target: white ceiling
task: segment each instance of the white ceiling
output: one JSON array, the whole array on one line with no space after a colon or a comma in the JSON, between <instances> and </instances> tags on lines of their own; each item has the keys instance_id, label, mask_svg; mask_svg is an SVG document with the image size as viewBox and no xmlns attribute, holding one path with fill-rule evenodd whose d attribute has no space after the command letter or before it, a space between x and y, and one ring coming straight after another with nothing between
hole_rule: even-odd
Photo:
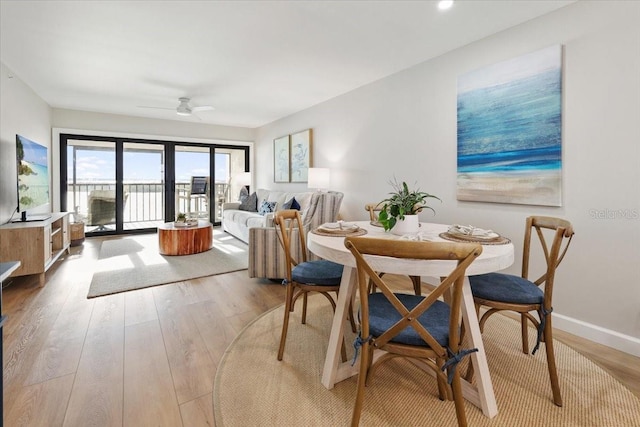
<instances>
[{"instance_id":1,"label":"white ceiling","mask_svg":"<svg viewBox=\"0 0 640 427\"><path fill-rule=\"evenodd\" d=\"M454 49L567 5L574 0L458 1L446 12L439 11L435 1L3 1L0 5L0 60L52 107L166 119L172 119L253 128L269 123ZM177 116L174 109L182 96L191 97L193 106L212 105L216 109L197 113L201 118Z\"/></svg>"}]
</instances>

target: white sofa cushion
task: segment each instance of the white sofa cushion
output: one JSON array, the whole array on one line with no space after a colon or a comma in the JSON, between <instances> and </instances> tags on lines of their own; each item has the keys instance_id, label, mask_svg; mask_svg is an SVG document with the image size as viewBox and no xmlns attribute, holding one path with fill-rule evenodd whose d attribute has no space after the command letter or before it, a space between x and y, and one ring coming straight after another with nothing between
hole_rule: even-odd
<instances>
[{"instance_id":1,"label":"white sofa cushion","mask_svg":"<svg viewBox=\"0 0 640 427\"><path fill-rule=\"evenodd\" d=\"M317 226L324 221L334 221L342 199L342 194L338 197L328 197L328 193L308 192L300 192L273 191L258 188L255 192L257 197L258 207L263 201L276 202L275 211L282 210L285 203L295 197L296 201L300 204L300 211L304 226L308 229L313 225ZM273 227L273 213L268 213L263 216L256 212L238 210L239 203L224 203L223 207L222 224L224 230L249 244L249 229L259 227ZM326 198L327 206L323 205Z\"/></svg>"}]
</instances>

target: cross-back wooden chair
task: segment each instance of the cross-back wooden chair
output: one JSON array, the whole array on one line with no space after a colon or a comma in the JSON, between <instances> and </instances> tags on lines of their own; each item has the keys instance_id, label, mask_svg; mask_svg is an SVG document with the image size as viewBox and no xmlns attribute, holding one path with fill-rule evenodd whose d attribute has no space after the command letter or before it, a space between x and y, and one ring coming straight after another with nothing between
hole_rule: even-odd
<instances>
[{"instance_id":1,"label":"cross-back wooden chair","mask_svg":"<svg viewBox=\"0 0 640 427\"><path fill-rule=\"evenodd\" d=\"M370 217L370 221L374 222L378 221L378 214L381 210L383 205L382 203L368 203L370 204L365 204L365 210L369 213Z\"/></svg>"},{"instance_id":2,"label":"cross-back wooden chair","mask_svg":"<svg viewBox=\"0 0 640 427\"><path fill-rule=\"evenodd\" d=\"M303 296L302 324L306 324L307 298L309 292L316 292L325 296L329 301L335 313L336 304L329 292L335 292L337 297L340 287L343 270L343 265L326 260L307 260L306 238L300 214L297 209L275 211L274 218L280 243L284 251L287 265L287 277L283 282L286 286L284 318L278 354L278 360L282 360L285 346L290 314L294 310L294 305L299 296ZM303 259L295 259L295 244L300 246ZM354 332L356 329L353 313L351 309L350 314L350 319ZM346 351L343 345L342 354L342 359L346 361Z\"/></svg>"},{"instance_id":3,"label":"cross-back wooden chair","mask_svg":"<svg viewBox=\"0 0 640 427\"><path fill-rule=\"evenodd\" d=\"M470 283L477 311L483 306L490 308L480 318L480 328L482 332L487 319L492 315L503 310L520 313L523 353L529 353L528 320L537 328L537 342L531 354L535 354L541 342L545 342L545 349L554 402L558 406L562 406L562 401L554 354L551 317L552 307L552 299L556 270L566 253L574 234L573 227L569 221L558 218L542 216L531 216L526 219L521 277L502 273L492 273L470 277ZM536 279L529 279L532 239L534 232L541 246L545 263L542 274ZM537 311L539 320L532 315L532 311ZM550 233L553 237L551 241L547 242Z\"/></svg>"},{"instance_id":4,"label":"cross-back wooden chair","mask_svg":"<svg viewBox=\"0 0 640 427\"><path fill-rule=\"evenodd\" d=\"M347 237L344 243L356 259L360 305L361 330L355 342L356 350L362 346L356 399L351 426L358 426L364 401L364 389L377 366L385 361L395 357L417 358L434 371L437 379L439 398L454 400L459 426L467 426L459 371L455 367L463 357L478 349L460 349L460 338L462 290L466 268L482 253L482 245L469 243L433 242L381 239L361 237ZM429 260L448 260L457 261L447 277L441 278L441 282L428 296L394 293L384 279L377 274L366 260L365 255L377 255L390 257ZM368 293L368 276L374 281L380 292ZM373 362L373 353L376 348L388 352ZM446 294L448 303L438 300Z\"/></svg>"},{"instance_id":5,"label":"cross-back wooden chair","mask_svg":"<svg viewBox=\"0 0 640 427\"><path fill-rule=\"evenodd\" d=\"M378 222L378 214L382 209L383 203L370 203L365 205L365 210L370 214L370 220L372 224ZM422 284L420 276L408 276L411 281L416 295L421 295L421 284ZM370 292L374 291L373 283L374 282L370 282ZM383 276L383 272L378 274Z\"/></svg>"}]
</instances>

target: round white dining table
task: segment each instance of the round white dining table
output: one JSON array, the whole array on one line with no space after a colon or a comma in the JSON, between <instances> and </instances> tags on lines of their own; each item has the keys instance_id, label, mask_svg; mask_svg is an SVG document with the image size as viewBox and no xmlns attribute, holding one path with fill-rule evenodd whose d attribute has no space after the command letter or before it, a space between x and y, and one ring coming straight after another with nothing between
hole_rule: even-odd
<instances>
[{"instance_id":1,"label":"round white dining table","mask_svg":"<svg viewBox=\"0 0 640 427\"><path fill-rule=\"evenodd\" d=\"M504 244L482 244L483 253L467 268L463 289L462 314L472 347L478 348L478 352L471 354L471 362L474 366L475 383L463 381L463 393L465 398L480 408L486 416L491 418L497 415L498 411L472 295L467 276L482 274L502 270L512 265L514 261L514 245L509 242ZM344 246L344 237L323 235L310 232L307 236L307 248L317 256L344 265L343 275L327 351L322 377L322 384L330 390L336 383L359 373L357 364L353 366L350 361L341 362L340 355L349 304L355 298L356 282L356 262L350 251ZM375 271L412 276L441 277L447 276L455 267L455 261L441 260L416 260L366 255L365 257ZM397 236L365 221L349 222L367 231L364 237L421 240L439 242L448 242L439 235L448 230L449 224L421 223L419 233L413 235Z\"/></svg>"},{"instance_id":2,"label":"round white dining table","mask_svg":"<svg viewBox=\"0 0 640 427\"><path fill-rule=\"evenodd\" d=\"M407 275L440 277L447 276L455 266L455 261L446 261L402 260L368 255L367 259L377 271ZM507 268L514 263L514 248L512 243L496 245L482 245L483 253L467 269L466 274L469 276L493 272ZM350 267L356 268L355 260L351 253L344 245L344 237L338 237L309 233L307 239L307 245L310 251L322 258ZM367 231L366 237L393 239L420 239L437 242L449 242L438 235L448 230L449 225L432 223L420 223L420 233L415 235L397 236L389 232L385 232L382 227L371 225L367 220L348 223L355 224Z\"/></svg>"}]
</instances>

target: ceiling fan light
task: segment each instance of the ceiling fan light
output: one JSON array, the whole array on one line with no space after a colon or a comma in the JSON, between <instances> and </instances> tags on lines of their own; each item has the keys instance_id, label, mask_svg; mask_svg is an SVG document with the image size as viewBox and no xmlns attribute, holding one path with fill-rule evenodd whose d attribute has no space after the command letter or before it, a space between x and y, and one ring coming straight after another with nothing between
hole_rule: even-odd
<instances>
[{"instance_id":1,"label":"ceiling fan light","mask_svg":"<svg viewBox=\"0 0 640 427\"><path fill-rule=\"evenodd\" d=\"M438 4L438 8L441 10L445 10L450 9L453 5L454 1L452 0L440 0Z\"/></svg>"},{"instance_id":2,"label":"ceiling fan light","mask_svg":"<svg viewBox=\"0 0 640 427\"><path fill-rule=\"evenodd\" d=\"M191 112L187 110L177 110L177 114L181 116L190 116L191 114Z\"/></svg>"}]
</instances>

